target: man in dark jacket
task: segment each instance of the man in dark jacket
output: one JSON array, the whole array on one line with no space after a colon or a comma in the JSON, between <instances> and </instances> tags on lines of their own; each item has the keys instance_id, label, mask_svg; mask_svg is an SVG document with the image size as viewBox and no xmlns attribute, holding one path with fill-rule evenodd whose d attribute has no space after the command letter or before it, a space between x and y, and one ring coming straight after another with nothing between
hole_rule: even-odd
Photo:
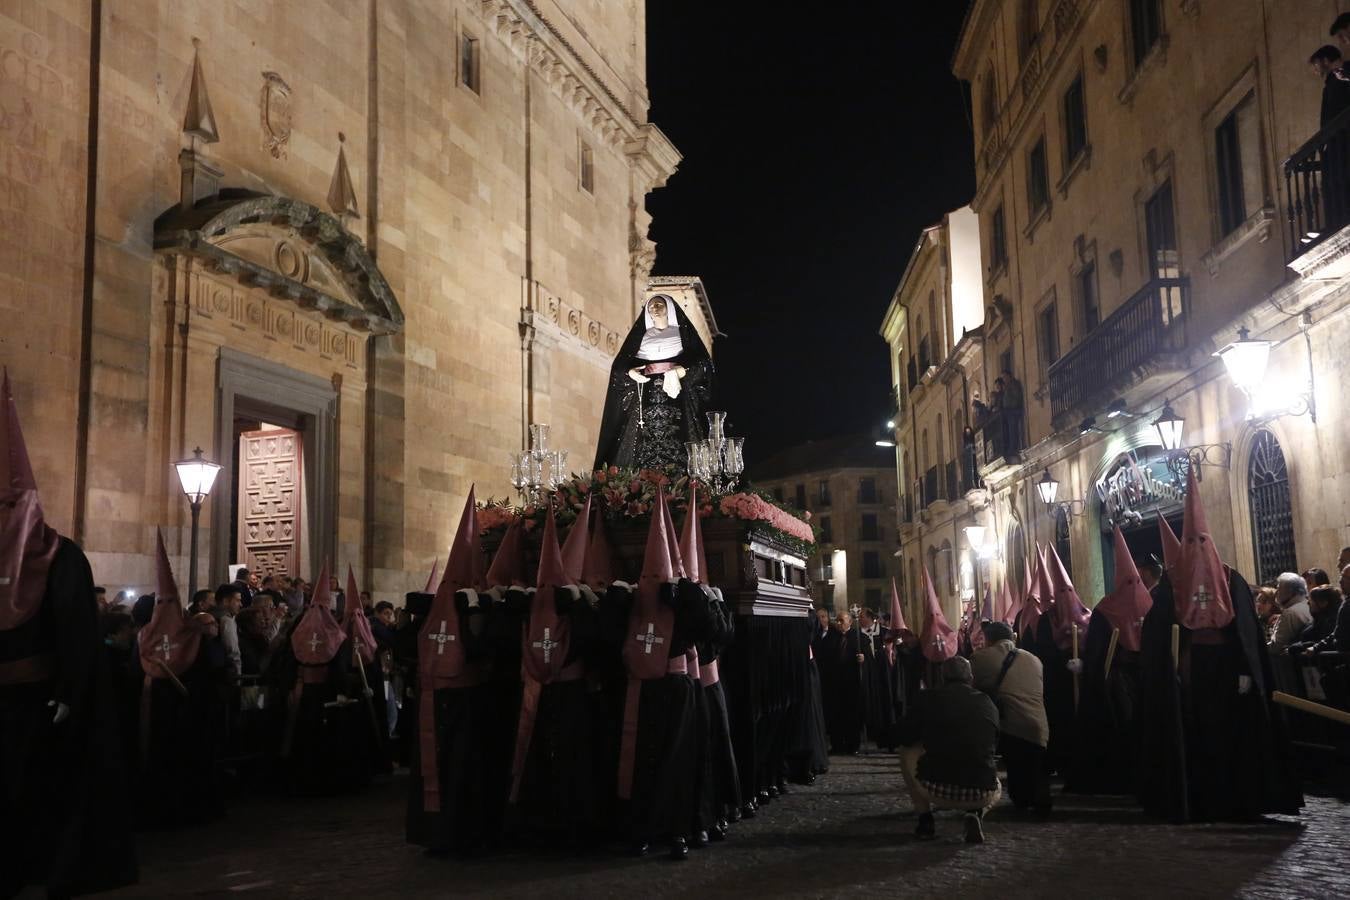
<instances>
[{"instance_id":1,"label":"man in dark jacket","mask_svg":"<svg viewBox=\"0 0 1350 900\"><path fill-rule=\"evenodd\" d=\"M999 730L999 714L991 698L975 688L970 663L957 655L942 663L942 687L919 692L912 713L901 726L901 771L920 820L915 833L921 841L935 838L934 808L938 806L965 810L965 841L980 844L984 839L981 824L983 816L1002 795L994 759Z\"/></svg>"}]
</instances>

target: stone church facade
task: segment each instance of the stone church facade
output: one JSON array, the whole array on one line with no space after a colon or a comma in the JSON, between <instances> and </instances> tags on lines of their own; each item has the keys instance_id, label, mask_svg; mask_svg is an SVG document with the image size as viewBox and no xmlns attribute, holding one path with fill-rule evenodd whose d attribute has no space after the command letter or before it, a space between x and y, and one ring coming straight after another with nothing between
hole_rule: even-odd
<instances>
[{"instance_id":1,"label":"stone church facade","mask_svg":"<svg viewBox=\"0 0 1350 900\"><path fill-rule=\"evenodd\" d=\"M443 557L471 483L482 496L507 494L507 454L520 448L529 422L547 422L578 465L590 463L611 358L647 292L654 257L644 197L674 174L680 154L647 117L644 0L469 0L421 5L404 0L79 3L33 0L0 11L0 277L6 325L0 332L0 358L13 379L50 522L85 546L98 580L112 591L150 589L155 526L163 527L185 588L188 508L170 464L198 448L225 467L202 515L201 585L217 583L235 561L314 576L323 558L353 568L378 597L394 598L421 583L434 558Z\"/></svg>"}]
</instances>

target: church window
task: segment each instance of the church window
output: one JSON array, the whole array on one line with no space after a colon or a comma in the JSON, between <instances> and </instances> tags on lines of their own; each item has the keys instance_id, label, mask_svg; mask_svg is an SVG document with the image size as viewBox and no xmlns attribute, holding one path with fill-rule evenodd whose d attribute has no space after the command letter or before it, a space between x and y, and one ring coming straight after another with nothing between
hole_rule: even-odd
<instances>
[{"instance_id":1,"label":"church window","mask_svg":"<svg viewBox=\"0 0 1350 900\"><path fill-rule=\"evenodd\" d=\"M471 90L476 94L481 94L481 78L480 41L466 32L462 32L460 38L460 47L459 72L461 84Z\"/></svg>"},{"instance_id":2,"label":"church window","mask_svg":"<svg viewBox=\"0 0 1350 900\"><path fill-rule=\"evenodd\" d=\"M591 147L583 143L581 147L579 178L581 190L594 194L594 166L593 151Z\"/></svg>"}]
</instances>

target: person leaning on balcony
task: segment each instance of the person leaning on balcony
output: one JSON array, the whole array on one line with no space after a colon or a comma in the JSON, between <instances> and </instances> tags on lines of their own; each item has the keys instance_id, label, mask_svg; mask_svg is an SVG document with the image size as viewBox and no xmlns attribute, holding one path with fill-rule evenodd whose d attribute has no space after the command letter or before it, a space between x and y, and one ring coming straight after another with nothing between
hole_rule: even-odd
<instances>
[{"instance_id":1,"label":"person leaning on balcony","mask_svg":"<svg viewBox=\"0 0 1350 900\"><path fill-rule=\"evenodd\" d=\"M1010 370L1005 369L1001 376L1004 388L1002 394L1002 409L1004 422L1005 444L1005 455L1011 455L1019 452L1021 448L1024 396L1023 387Z\"/></svg>"},{"instance_id":2,"label":"person leaning on balcony","mask_svg":"<svg viewBox=\"0 0 1350 900\"><path fill-rule=\"evenodd\" d=\"M1324 45L1312 54L1309 63L1314 73L1323 83L1319 128L1324 128L1345 110L1350 108L1350 74L1345 71L1342 53L1338 48L1332 45Z\"/></svg>"}]
</instances>

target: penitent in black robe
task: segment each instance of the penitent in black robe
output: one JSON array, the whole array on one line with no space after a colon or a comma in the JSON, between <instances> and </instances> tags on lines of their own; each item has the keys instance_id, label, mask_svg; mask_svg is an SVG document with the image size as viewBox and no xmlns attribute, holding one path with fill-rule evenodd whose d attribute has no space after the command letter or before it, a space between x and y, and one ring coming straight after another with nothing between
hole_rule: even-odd
<instances>
[{"instance_id":1,"label":"penitent in black robe","mask_svg":"<svg viewBox=\"0 0 1350 900\"><path fill-rule=\"evenodd\" d=\"M631 839L646 843L689 836L698 818L697 775L700 755L697 684L689 675L668 674L663 677L641 681L631 796L625 817ZM668 658L682 657L697 641L706 639L711 630L710 608L701 587L682 579L676 588L664 587L661 602L670 603L675 609L674 633ZM616 585L608 591L608 598L618 605L631 609L633 594ZM625 623L622 639L633 639Z\"/></svg>"},{"instance_id":2,"label":"penitent in black robe","mask_svg":"<svg viewBox=\"0 0 1350 900\"><path fill-rule=\"evenodd\" d=\"M422 770L418 693L405 702L399 724L408 737L409 797L406 821L406 839L436 855L473 853L489 838L484 832L486 792L482 747L484 691L480 681L480 668L487 654L482 640L485 610L480 606L471 606L468 591L458 591L455 596L465 654L465 668L454 687L436 687L432 698L440 798L440 810L425 809ZM412 677L421 678L416 656L429 651L418 640L431 601L427 600L425 610L419 605L402 651ZM485 593L479 597L485 603L491 600Z\"/></svg>"},{"instance_id":3,"label":"penitent in black robe","mask_svg":"<svg viewBox=\"0 0 1350 900\"><path fill-rule=\"evenodd\" d=\"M865 720L867 682L864 670L856 659L860 646L858 629L851 629L842 633L832 630L822 647L830 657L831 674L825 693L826 714L830 732L831 753L852 754L859 751Z\"/></svg>"},{"instance_id":4,"label":"penitent in black robe","mask_svg":"<svg viewBox=\"0 0 1350 900\"><path fill-rule=\"evenodd\" d=\"M822 638L813 617L801 629L800 645L794 641L790 652L806 656L806 664L801 668L795 683L794 694L797 700L790 709L790 739L788 744L787 765L789 779L798 783L812 783L816 776L826 773L829 767L829 747L823 700L821 679L815 654L816 646Z\"/></svg>"},{"instance_id":5,"label":"penitent in black robe","mask_svg":"<svg viewBox=\"0 0 1350 900\"><path fill-rule=\"evenodd\" d=\"M1043 696L1050 733L1046 757L1051 770L1063 776L1068 771L1076 741L1076 714L1073 699L1073 675L1066 666L1072 657L1071 650L1061 649L1055 642L1051 611L1046 613L1038 621L1035 644L1029 648L1043 664Z\"/></svg>"},{"instance_id":6,"label":"penitent in black robe","mask_svg":"<svg viewBox=\"0 0 1350 900\"><path fill-rule=\"evenodd\" d=\"M481 829L488 846L495 846L504 841L516 736L524 688L521 643L531 595L524 589L512 588L507 590L501 600L493 601L490 594L480 594L480 602L485 604L483 675L478 739L481 745L484 801Z\"/></svg>"},{"instance_id":7,"label":"penitent in black robe","mask_svg":"<svg viewBox=\"0 0 1350 900\"><path fill-rule=\"evenodd\" d=\"M1303 804L1291 748L1280 717L1273 711L1269 697L1273 687L1270 664L1249 585L1238 573L1228 573L1235 620L1217 632L1218 643L1195 641L1195 633L1183 627L1179 631L1180 672L1173 665L1170 628L1176 619L1171 583L1166 577L1153 591L1153 606L1145 619L1141 644L1141 738L1139 800L1149 814L1177 822L1247 820L1266 813L1296 814ZM1252 677L1250 692L1239 694L1239 676Z\"/></svg>"},{"instance_id":8,"label":"penitent in black robe","mask_svg":"<svg viewBox=\"0 0 1350 900\"><path fill-rule=\"evenodd\" d=\"M667 307L679 331L682 347L678 355L668 360L645 360L637 356L645 331L645 311L637 319L612 363L594 465L596 470L610 465L628 468L658 468L671 464L682 472L687 466L686 443L703 439L706 435L705 413L712 399L714 368L706 346L678 303L668 297ZM627 374L630 370L654 362L670 362L686 368L679 397L672 399L663 392L659 375L640 385Z\"/></svg>"},{"instance_id":9,"label":"penitent in black robe","mask_svg":"<svg viewBox=\"0 0 1350 900\"><path fill-rule=\"evenodd\" d=\"M27 621L10 631L0 631L0 665L45 655L53 661L53 677L21 684L0 684L0 896L10 897L28 883L45 884L53 897L109 889L136 882L137 871L130 819L129 770L118 734L115 703L99 674L103 649L89 561L74 543L63 537L50 567L42 606ZM53 723L52 699L70 707L69 717L59 725Z\"/></svg>"},{"instance_id":10,"label":"penitent in black robe","mask_svg":"<svg viewBox=\"0 0 1350 900\"><path fill-rule=\"evenodd\" d=\"M864 717L867 736L879 749L894 750L896 737L896 725L891 665L885 643L889 629L879 629L877 635L870 635L865 632L859 633L864 660L862 664L865 702Z\"/></svg>"},{"instance_id":11,"label":"penitent in black robe","mask_svg":"<svg viewBox=\"0 0 1350 900\"><path fill-rule=\"evenodd\" d=\"M1093 611L1081 650L1083 666L1075 750L1068 768L1065 791L1092 794L1134 794L1136 790L1136 765L1139 741L1137 714L1139 698L1139 652L1126 650L1118 643L1108 676L1104 669L1114 626L1098 609Z\"/></svg>"},{"instance_id":12,"label":"penitent in black robe","mask_svg":"<svg viewBox=\"0 0 1350 900\"><path fill-rule=\"evenodd\" d=\"M720 820L734 819L741 807L741 786L733 744L726 696L720 679L711 685L700 682L703 726L705 730L704 751L701 779L698 830L710 830ZM700 667L717 663L720 653L734 640L735 630L734 616L725 602L709 597L709 632L707 639L697 644Z\"/></svg>"},{"instance_id":13,"label":"penitent in black robe","mask_svg":"<svg viewBox=\"0 0 1350 900\"><path fill-rule=\"evenodd\" d=\"M595 781L592 710L587 681L583 678L556 681L538 688L537 710L512 811L512 826L519 832L550 847L567 846L579 850L595 839L593 830L598 822L598 798ZM569 592L560 588L554 593L557 617L568 620L570 636L564 670L584 661L586 649L599 637L599 615L583 598L574 600Z\"/></svg>"}]
</instances>

